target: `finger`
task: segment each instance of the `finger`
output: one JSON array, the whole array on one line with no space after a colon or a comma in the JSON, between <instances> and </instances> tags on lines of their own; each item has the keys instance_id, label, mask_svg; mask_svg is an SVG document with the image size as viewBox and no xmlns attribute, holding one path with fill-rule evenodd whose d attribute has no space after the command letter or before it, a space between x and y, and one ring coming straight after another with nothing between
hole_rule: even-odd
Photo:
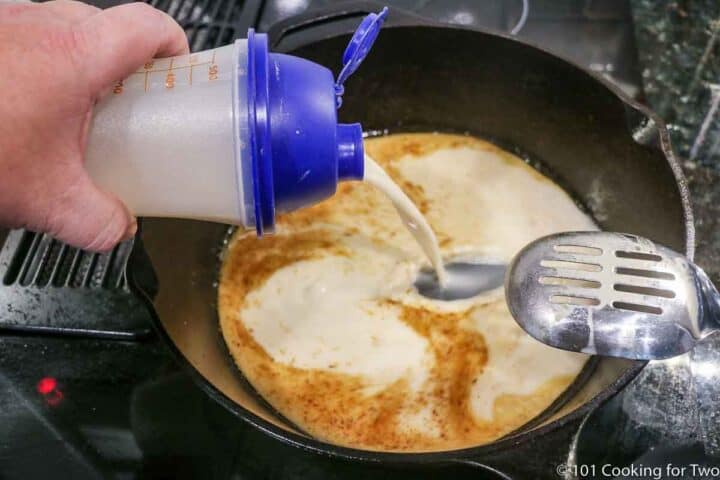
<instances>
[{"instance_id":1,"label":"finger","mask_svg":"<svg viewBox=\"0 0 720 480\"><path fill-rule=\"evenodd\" d=\"M127 76L152 58L184 54L189 52L187 38L182 28L167 14L144 3L132 3L111 8L89 18L79 26L78 34L84 46L83 50L85 73L92 90L97 93L117 81Z\"/></svg>"},{"instance_id":2,"label":"finger","mask_svg":"<svg viewBox=\"0 0 720 480\"><path fill-rule=\"evenodd\" d=\"M78 1L70 0L53 0L40 4L42 8L63 20L73 23L77 23L87 19L92 16L97 14L102 11L98 8Z\"/></svg>"},{"instance_id":3,"label":"finger","mask_svg":"<svg viewBox=\"0 0 720 480\"><path fill-rule=\"evenodd\" d=\"M86 250L100 252L105 252L113 248L116 244L133 236L137 229L136 221L124 204L112 194L100 190L86 174L74 183L72 191L55 210L52 214L48 227L49 233L56 238L73 246Z\"/></svg>"}]
</instances>

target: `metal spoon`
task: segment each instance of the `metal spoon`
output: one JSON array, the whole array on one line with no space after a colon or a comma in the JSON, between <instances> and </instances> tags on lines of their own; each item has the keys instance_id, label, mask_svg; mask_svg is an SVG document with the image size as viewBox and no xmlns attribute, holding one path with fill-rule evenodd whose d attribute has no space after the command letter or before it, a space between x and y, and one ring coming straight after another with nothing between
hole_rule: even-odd
<instances>
[{"instance_id":1,"label":"metal spoon","mask_svg":"<svg viewBox=\"0 0 720 480\"><path fill-rule=\"evenodd\" d=\"M701 339L719 328L720 310L720 295L703 271L680 254L647 239L632 235L604 232L570 232L544 237L526 246L510 263L505 287L508 306L515 319L524 330L543 343L566 350L633 359L662 359L686 353Z\"/></svg>"},{"instance_id":2,"label":"metal spoon","mask_svg":"<svg viewBox=\"0 0 720 480\"><path fill-rule=\"evenodd\" d=\"M507 266L503 264L493 264L455 261L445 264L447 275L447 285L443 286L439 285L437 277L433 269L422 269L414 285L420 294L428 298L449 301L469 298L499 287L503 285Z\"/></svg>"}]
</instances>

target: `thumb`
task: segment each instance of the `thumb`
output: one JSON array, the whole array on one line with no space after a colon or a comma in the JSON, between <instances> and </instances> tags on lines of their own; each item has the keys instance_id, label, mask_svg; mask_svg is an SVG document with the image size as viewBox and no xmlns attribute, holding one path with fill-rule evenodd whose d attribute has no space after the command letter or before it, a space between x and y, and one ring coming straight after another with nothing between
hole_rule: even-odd
<instances>
[{"instance_id":1,"label":"thumb","mask_svg":"<svg viewBox=\"0 0 720 480\"><path fill-rule=\"evenodd\" d=\"M98 188L91 180L87 174L83 171L60 201L56 203L51 211L48 228L50 234L60 240L79 248L92 251L103 252L110 250L118 243L132 237L137 229L137 224L135 219L122 202L113 195Z\"/></svg>"}]
</instances>

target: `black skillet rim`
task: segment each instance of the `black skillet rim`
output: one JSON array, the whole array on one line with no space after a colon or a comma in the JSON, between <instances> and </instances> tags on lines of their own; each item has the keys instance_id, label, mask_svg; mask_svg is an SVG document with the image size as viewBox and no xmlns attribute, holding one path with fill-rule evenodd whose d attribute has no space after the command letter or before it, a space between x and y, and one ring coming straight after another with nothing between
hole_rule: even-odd
<instances>
[{"instance_id":1,"label":"black skillet rim","mask_svg":"<svg viewBox=\"0 0 720 480\"><path fill-rule=\"evenodd\" d=\"M133 248L130 257L127 272L128 285L143 301L152 319L153 326L167 347L198 384L215 400L244 421L279 441L306 451L329 457L363 462L401 465L424 464L443 464L482 459L486 455L505 450L537 437L559 429L571 422L576 421L597 408L615 395L640 373L648 362L636 361L627 368L618 379L577 409L562 417L541 427L509 436L493 443L461 449L435 452L387 452L357 449L335 445L285 430L247 410L232 400L211 384L204 377L185 357L166 332L153 306L152 300L137 286L133 275L137 249ZM568 64L577 70L579 74L589 76L600 83L627 106L637 111L656 125L660 136L660 149L674 174L683 210L685 225L686 254L691 260L694 256L695 236L692 207L684 174L672 150L668 133L663 121L650 109L630 98L616 86L604 78L577 65L573 62L534 44L519 40L504 33L463 27L427 25L403 26L399 25L386 28L422 28L446 30L462 30L499 37L538 50L547 55ZM345 34L334 34L324 39L334 38ZM479 468L489 469L484 465L473 462ZM141 226L137 235L141 235Z\"/></svg>"}]
</instances>

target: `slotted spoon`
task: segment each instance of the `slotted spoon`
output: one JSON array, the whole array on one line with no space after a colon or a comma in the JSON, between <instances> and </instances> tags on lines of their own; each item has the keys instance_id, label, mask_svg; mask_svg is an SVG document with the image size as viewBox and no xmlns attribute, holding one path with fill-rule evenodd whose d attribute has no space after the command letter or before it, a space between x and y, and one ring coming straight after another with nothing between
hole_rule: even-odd
<instances>
[{"instance_id":1,"label":"slotted spoon","mask_svg":"<svg viewBox=\"0 0 720 480\"><path fill-rule=\"evenodd\" d=\"M661 359L676 356L689 351L699 340L718 329L720 295L702 270L677 252L635 235L605 232L568 232L538 239L521 250L509 266L505 285L507 302L513 317L526 332L543 343L566 350L633 359Z\"/></svg>"}]
</instances>

